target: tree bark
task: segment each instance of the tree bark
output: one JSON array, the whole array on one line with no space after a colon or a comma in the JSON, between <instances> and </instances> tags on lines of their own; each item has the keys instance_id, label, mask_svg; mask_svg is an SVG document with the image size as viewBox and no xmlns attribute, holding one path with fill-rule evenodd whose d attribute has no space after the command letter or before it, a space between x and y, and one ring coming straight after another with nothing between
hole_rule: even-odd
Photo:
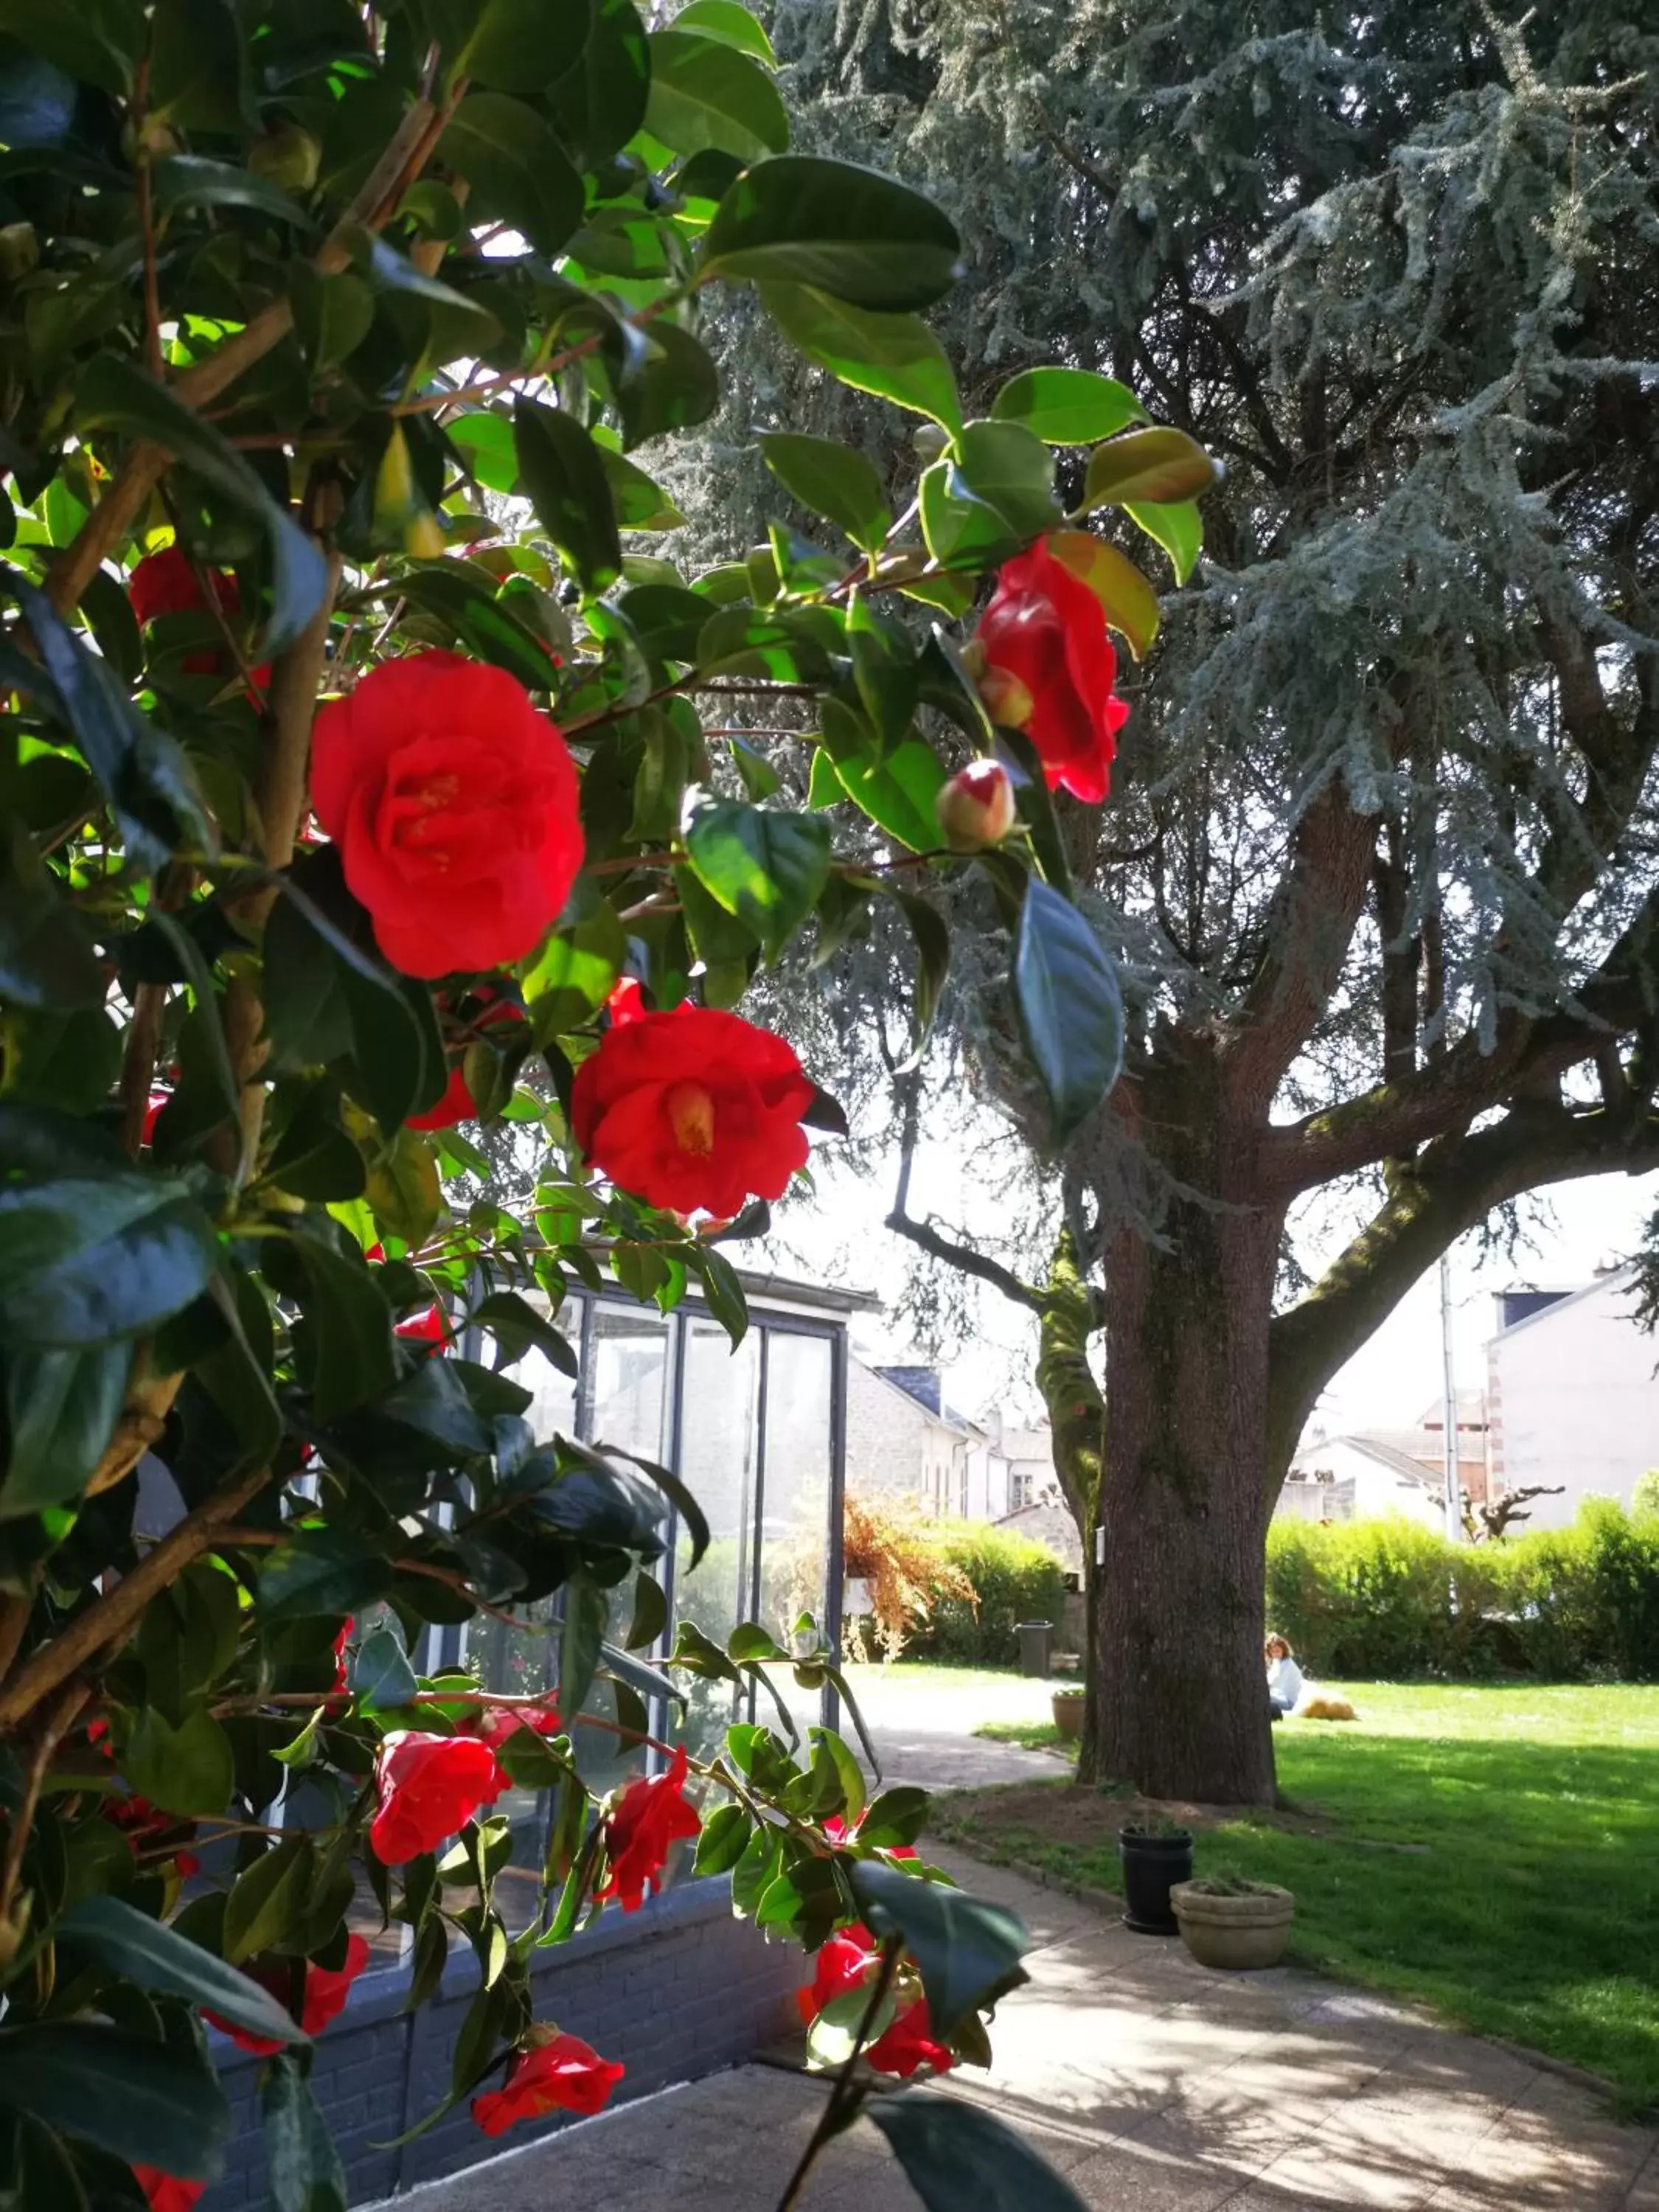
<instances>
[{"instance_id":1,"label":"tree bark","mask_svg":"<svg viewBox=\"0 0 1659 2212\"><path fill-rule=\"evenodd\" d=\"M1271 1804L1276 1787L1263 1670L1269 1336L1282 1212L1250 1188L1257 1133L1229 1106L1212 1046L1189 1037L1139 1083L1134 1119L1166 1176L1170 1194L1156 1236L1127 1226L1106 1250L1106 1449L1099 1495L1106 1558L1091 1579L1091 1644L1096 1673L1081 1774L1085 1780L1127 1780L1151 1798Z\"/></svg>"}]
</instances>

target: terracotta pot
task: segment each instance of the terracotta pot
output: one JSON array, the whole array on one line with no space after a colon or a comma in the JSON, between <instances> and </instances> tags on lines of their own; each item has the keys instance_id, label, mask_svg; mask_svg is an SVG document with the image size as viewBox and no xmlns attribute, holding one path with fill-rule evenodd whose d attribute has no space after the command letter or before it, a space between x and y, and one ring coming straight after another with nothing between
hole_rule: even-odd
<instances>
[{"instance_id":1,"label":"terracotta pot","mask_svg":"<svg viewBox=\"0 0 1659 2212\"><path fill-rule=\"evenodd\" d=\"M1275 1965L1283 1954L1293 1919L1295 1901L1290 1890L1270 1885L1237 1897L1205 1893L1198 1884L1185 1881L1172 1887L1170 1899L1182 1939L1192 1956L1203 1966L1226 1971L1260 1969Z\"/></svg>"},{"instance_id":2,"label":"terracotta pot","mask_svg":"<svg viewBox=\"0 0 1659 2212\"><path fill-rule=\"evenodd\" d=\"M1081 1738L1085 1698L1078 1693L1055 1692L1050 1700L1054 1723L1064 1741L1073 1741Z\"/></svg>"}]
</instances>

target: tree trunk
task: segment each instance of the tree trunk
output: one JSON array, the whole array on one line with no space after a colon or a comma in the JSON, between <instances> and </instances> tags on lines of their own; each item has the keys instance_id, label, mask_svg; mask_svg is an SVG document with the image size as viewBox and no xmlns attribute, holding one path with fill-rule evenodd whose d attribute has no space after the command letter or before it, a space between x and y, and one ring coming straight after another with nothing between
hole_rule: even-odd
<instances>
[{"instance_id":1,"label":"tree trunk","mask_svg":"<svg viewBox=\"0 0 1659 2212\"><path fill-rule=\"evenodd\" d=\"M1106 1559L1091 1582L1093 1685L1083 1778L1126 1780L1152 1798L1270 1804L1276 1784L1263 1668L1269 1331L1282 1213L1252 1201L1246 1183L1255 1152L1252 1131L1234 1127L1202 1048L1179 1066L1158 1068L1141 1085L1136 1119L1176 1188L1155 1240L1132 1228L1115 1238L1106 1251L1107 1438L1100 1495Z\"/></svg>"}]
</instances>

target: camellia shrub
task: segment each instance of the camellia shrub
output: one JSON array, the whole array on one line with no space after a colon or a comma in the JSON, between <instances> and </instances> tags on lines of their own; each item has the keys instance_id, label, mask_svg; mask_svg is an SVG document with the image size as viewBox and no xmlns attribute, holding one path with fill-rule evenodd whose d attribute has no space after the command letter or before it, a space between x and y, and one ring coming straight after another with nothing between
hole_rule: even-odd
<instances>
[{"instance_id":1,"label":"camellia shrub","mask_svg":"<svg viewBox=\"0 0 1659 2212\"><path fill-rule=\"evenodd\" d=\"M570 1371L558 1309L573 1280L670 1305L693 1290L738 1340L746 1316L730 1258L839 1117L790 1048L738 1011L753 970L806 939L823 962L880 911L915 940L910 1026L924 1036L951 953L940 889L971 870L1008 947L1006 992L1060 1138L1112 1083L1121 1030L1112 964L1071 896L1054 804L1102 801L1123 717L1112 635L1143 653L1158 620L1152 587L1089 516L1125 516L1189 565L1209 460L1116 382L1060 368L1024 370L972 421L921 311L952 283L958 240L928 201L868 171L793 154L762 28L730 0L699 0L648 34L630 0L280 0L12 7L0 45L0 2198L184 2212L218 2170L231 2124L204 2022L260 2051L274 2206L325 2212L345 2194L307 2072L366 1954L347 1917L360 1881L410 1941L412 2007L432 1994L455 1942L479 1961L449 2093L491 2140L530 2118L603 2106L621 2065L532 2013L531 1965L602 1911L635 1911L683 1845L770 1937L803 1945L813 2058L842 2069L807 2160L862 2107L931 2188L994 2158L1023 2203L1076 2202L1006 2131L965 2109L866 2098L857 2056L899 2077L986 2057L983 2015L1019 1974L1018 1923L948 1893L912 1851L926 1799L867 1782L839 1735L743 1727L695 1762L672 1725L686 1686L836 1682L837 1656L801 1619L787 1650L751 1623L719 1646L686 1620L663 1659L665 1549L709 1541L698 1503L669 1469L533 1428L506 1364L532 1348ZM702 302L738 288L825 373L932 424L892 476L792 424L763 434L780 514L746 558L693 577L648 549L679 518L650 472L653 447L708 419L720 388ZM468 1674L419 1671L428 1626L548 1617L558 1613L556 1694L489 1694ZM552 1800L544 1887L527 1922L503 1917L508 1787ZM505 1120L536 1158L532 1195L501 1205L477 1129ZM577 1717L651 1762L617 1789L590 1788L572 1741ZM173 1510L137 1516L140 1460Z\"/></svg>"}]
</instances>

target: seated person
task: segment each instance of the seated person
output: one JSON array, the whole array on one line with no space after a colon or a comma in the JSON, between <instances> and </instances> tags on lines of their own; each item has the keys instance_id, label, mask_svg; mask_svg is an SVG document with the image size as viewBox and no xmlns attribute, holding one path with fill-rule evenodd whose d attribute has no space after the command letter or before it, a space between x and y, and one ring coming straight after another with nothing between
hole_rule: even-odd
<instances>
[{"instance_id":1,"label":"seated person","mask_svg":"<svg viewBox=\"0 0 1659 2212\"><path fill-rule=\"evenodd\" d=\"M1304 1688L1304 1678L1292 1654L1289 1643L1281 1634L1268 1634L1264 1645L1268 1698L1272 1717L1276 1720L1294 1711Z\"/></svg>"}]
</instances>

